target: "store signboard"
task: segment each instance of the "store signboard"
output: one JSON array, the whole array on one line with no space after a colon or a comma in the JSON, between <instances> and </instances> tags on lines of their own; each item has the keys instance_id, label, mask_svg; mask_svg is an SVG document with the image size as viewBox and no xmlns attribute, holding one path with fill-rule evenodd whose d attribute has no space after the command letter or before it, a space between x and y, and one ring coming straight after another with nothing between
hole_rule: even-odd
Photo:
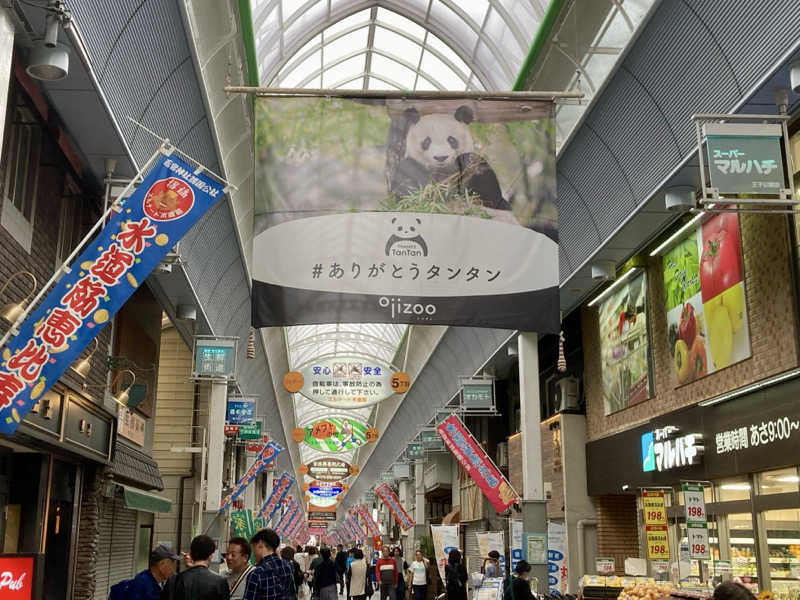
<instances>
[{"instance_id":1,"label":"store signboard","mask_svg":"<svg viewBox=\"0 0 800 600\"><path fill-rule=\"evenodd\" d=\"M462 407L467 410L488 410L494 408L494 386L493 381L482 379L465 379L461 381L462 401Z\"/></svg>"},{"instance_id":2,"label":"store signboard","mask_svg":"<svg viewBox=\"0 0 800 600\"><path fill-rule=\"evenodd\" d=\"M406 454L408 459L410 460L425 459L425 451L422 443L418 442L413 442L408 444Z\"/></svg>"},{"instance_id":3,"label":"store signboard","mask_svg":"<svg viewBox=\"0 0 800 600\"><path fill-rule=\"evenodd\" d=\"M402 479L409 479L410 475L410 470L409 463L394 463L392 466L392 470L393 478L397 480Z\"/></svg>"},{"instance_id":4,"label":"store signboard","mask_svg":"<svg viewBox=\"0 0 800 600\"><path fill-rule=\"evenodd\" d=\"M558 233L555 167L554 103L550 100L423 98L412 93L403 98L259 97L255 99L256 144L252 308L254 327L298 325L326 322L480 326L552 333L558 332Z\"/></svg>"},{"instance_id":5,"label":"store signboard","mask_svg":"<svg viewBox=\"0 0 800 600\"><path fill-rule=\"evenodd\" d=\"M664 492L659 490L642 490L642 506L645 528L645 537L647 558L651 560L666 559L670 558L667 528L667 515Z\"/></svg>"},{"instance_id":6,"label":"store signboard","mask_svg":"<svg viewBox=\"0 0 800 600\"><path fill-rule=\"evenodd\" d=\"M785 186L785 178L782 154L782 129L780 125L769 124L708 123L703 126L707 149L711 184L721 195L732 194L777 195Z\"/></svg>"},{"instance_id":7,"label":"store signboard","mask_svg":"<svg viewBox=\"0 0 800 600\"><path fill-rule=\"evenodd\" d=\"M235 436L237 435L239 430L239 426L237 425L225 424L224 427L224 435L227 436Z\"/></svg>"},{"instance_id":8,"label":"store signboard","mask_svg":"<svg viewBox=\"0 0 800 600\"><path fill-rule=\"evenodd\" d=\"M255 397L229 396L227 401L226 412L226 421L231 424L247 423L254 420L255 412Z\"/></svg>"},{"instance_id":9,"label":"store signboard","mask_svg":"<svg viewBox=\"0 0 800 600\"><path fill-rule=\"evenodd\" d=\"M194 343L192 378L233 379L235 375L237 339L228 337L195 336Z\"/></svg>"},{"instance_id":10,"label":"store signboard","mask_svg":"<svg viewBox=\"0 0 800 600\"><path fill-rule=\"evenodd\" d=\"M642 471L647 472L656 470L660 472L694 465L701 463L704 452L703 439L702 434L696 433L683 434L678 427L668 426L644 433L641 437L642 463Z\"/></svg>"},{"instance_id":11,"label":"store signboard","mask_svg":"<svg viewBox=\"0 0 800 600\"><path fill-rule=\"evenodd\" d=\"M336 521L337 519L335 511L317 511L309 510L308 516L310 520L321 521Z\"/></svg>"},{"instance_id":12,"label":"store signboard","mask_svg":"<svg viewBox=\"0 0 800 600\"><path fill-rule=\"evenodd\" d=\"M322 481L318 485L310 485L308 489L309 494L324 498L333 498L342 493L343 489L341 485L325 485Z\"/></svg>"},{"instance_id":13,"label":"store signboard","mask_svg":"<svg viewBox=\"0 0 800 600\"><path fill-rule=\"evenodd\" d=\"M146 423L145 419L140 416L133 411L123 406L118 405L118 425L117 430L120 435L143 447L145 440L145 427Z\"/></svg>"},{"instance_id":14,"label":"store signboard","mask_svg":"<svg viewBox=\"0 0 800 600\"><path fill-rule=\"evenodd\" d=\"M41 581L37 581L37 571L43 566L40 561L36 561L36 555L10 555L0 555L0 597L12 600L31 600L36 597L34 593L34 587L40 587Z\"/></svg>"},{"instance_id":15,"label":"store signboard","mask_svg":"<svg viewBox=\"0 0 800 600\"><path fill-rule=\"evenodd\" d=\"M262 421L255 421L253 422L244 422L239 424L238 427L237 438L243 440L255 440L261 438L261 433Z\"/></svg>"},{"instance_id":16,"label":"store signboard","mask_svg":"<svg viewBox=\"0 0 800 600\"><path fill-rule=\"evenodd\" d=\"M703 220L701 225L663 255L662 262L668 342L675 382L679 387L749 358L751 353L738 215L734 213L718 213Z\"/></svg>"},{"instance_id":17,"label":"store signboard","mask_svg":"<svg viewBox=\"0 0 800 600\"><path fill-rule=\"evenodd\" d=\"M435 429L423 429L420 433L420 440L425 450L444 450L445 447L442 439Z\"/></svg>"},{"instance_id":18,"label":"store signboard","mask_svg":"<svg viewBox=\"0 0 800 600\"><path fill-rule=\"evenodd\" d=\"M397 394L401 394L407 391L410 381L404 372L393 372L390 366L374 361L356 357L337 356L330 358L317 360L297 370L288 371L283 377L284 388L291 393L299 393L316 403L336 409L354 409L374 405Z\"/></svg>"},{"instance_id":19,"label":"store signboard","mask_svg":"<svg viewBox=\"0 0 800 600\"><path fill-rule=\"evenodd\" d=\"M785 379L746 395L720 403L706 406L695 405L664 415L653 417L649 423L587 444L587 468L588 486L591 496L618 493L622 485L638 488L679 485L681 481L711 481L774 469L794 466L800 452L800 378L789 375ZM662 461L662 469L658 469L656 442L662 442L661 456L666 457L670 452L673 460L671 469L668 461ZM667 440L656 440L655 431L669 432ZM681 451L678 443L682 436L683 458L680 462ZM702 436L702 452L698 447L698 436ZM686 439L689 434L696 434L692 440Z\"/></svg>"},{"instance_id":20,"label":"store signboard","mask_svg":"<svg viewBox=\"0 0 800 600\"><path fill-rule=\"evenodd\" d=\"M389 471L387 472L382 472L380 477L381 481L381 482L391 484L394 482L394 476L393 472Z\"/></svg>"},{"instance_id":21,"label":"store signboard","mask_svg":"<svg viewBox=\"0 0 800 600\"><path fill-rule=\"evenodd\" d=\"M650 373L650 357L647 314L647 295L646 274L643 273L632 278L602 302L599 308L600 347L601 356L604 414L608 415L647 400L652 394L652 383Z\"/></svg>"}]
</instances>

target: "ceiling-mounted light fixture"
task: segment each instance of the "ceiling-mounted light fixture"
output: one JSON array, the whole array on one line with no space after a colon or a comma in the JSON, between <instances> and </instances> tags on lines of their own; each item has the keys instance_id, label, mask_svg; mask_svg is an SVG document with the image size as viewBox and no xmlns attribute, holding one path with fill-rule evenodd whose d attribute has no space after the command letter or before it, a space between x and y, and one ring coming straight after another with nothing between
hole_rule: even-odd
<instances>
[{"instance_id":1,"label":"ceiling-mounted light fixture","mask_svg":"<svg viewBox=\"0 0 800 600\"><path fill-rule=\"evenodd\" d=\"M69 69L69 54L66 46L58 43L58 36L60 20L65 17L66 11L61 0L49 0L47 9L45 34L41 44L31 50L26 71L32 77L40 80L51 81L63 79L67 76Z\"/></svg>"},{"instance_id":2,"label":"ceiling-mounted light fixture","mask_svg":"<svg viewBox=\"0 0 800 600\"><path fill-rule=\"evenodd\" d=\"M666 209L672 212L687 212L697 207L696 190L693 186L675 186L665 190L665 205Z\"/></svg>"}]
</instances>

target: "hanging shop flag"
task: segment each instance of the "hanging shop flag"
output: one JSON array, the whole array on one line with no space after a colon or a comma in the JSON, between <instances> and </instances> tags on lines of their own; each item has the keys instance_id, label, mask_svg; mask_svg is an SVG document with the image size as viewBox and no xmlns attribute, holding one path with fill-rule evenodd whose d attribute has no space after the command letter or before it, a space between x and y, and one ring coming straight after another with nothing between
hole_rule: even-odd
<instances>
[{"instance_id":1,"label":"hanging shop flag","mask_svg":"<svg viewBox=\"0 0 800 600\"><path fill-rule=\"evenodd\" d=\"M649 366L650 362L647 317L647 296L646 275L642 273L628 281L602 302L599 308L599 323L604 411L606 415L610 414L642 402L651 397L652 385Z\"/></svg>"},{"instance_id":2,"label":"hanging shop flag","mask_svg":"<svg viewBox=\"0 0 800 600\"><path fill-rule=\"evenodd\" d=\"M298 508L296 504L292 501L287 508L287 509L282 515L274 529L279 535L284 535L286 528L292 520L296 517L298 512Z\"/></svg>"},{"instance_id":3,"label":"hanging shop flag","mask_svg":"<svg viewBox=\"0 0 800 600\"><path fill-rule=\"evenodd\" d=\"M739 222L737 213L720 213L703 219L701 225L663 255L662 261L668 341L676 384L680 386L751 357L747 308L745 300L745 276L741 252Z\"/></svg>"},{"instance_id":4,"label":"hanging shop flag","mask_svg":"<svg viewBox=\"0 0 800 600\"><path fill-rule=\"evenodd\" d=\"M517 499L516 495L509 483L480 445L474 438L463 423L455 414L451 414L435 428L447 446L462 466L468 475L479 487L498 513L502 513L512 505Z\"/></svg>"},{"instance_id":5,"label":"hanging shop flag","mask_svg":"<svg viewBox=\"0 0 800 600\"><path fill-rule=\"evenodd\" d=\"M642 490L642 506L645 528L645 535L647 558L651 560L669 559L670 555L668 539L667 513L665 503L664 492L659 490Z\"/></svg>"},{"instance_id":6,"label":"hanging shop flag","mask_svg":"<svg viewBox=\"0 0 800 600\"><path fill-rule=\"evenodd\" d=\"M287 525L285 529L286 532L285 535L291 538L295 535L303 523L304 517L302 510L298 509L294 516Z\"/></svg>"},{"instance_id":7,"label":"hanging shop flag","mask_svg":"<svg viewBox=\"0 0 800 600\"><path fill-rule=\"evenodd\" d=\"M284 448L273 441L268 441L264 446L257 456L254 462L248 470L237 482L230 494L223 499L220 506L219 511L221 513L230 505L247 486Z\"/></svg>"},{"instance_id":8,"label":"hanging shop flag","mask_svg":"<svg viewBox=\"0 0 800 600\"><path fill-rule=\"evenodd\" d=\"M357 536L357 539L360 541L366 540L368 536L364 529L360 526L358 519L358 515L357 511L351 508L348 512L348 519L349 519L353 529Z\"/></svg>"},{"instance_id":9,"label":"hanging shop flag","mask_svg":"<svg viewBox=\"0 0 800 600\"><path fill-rule=\"evenodd\" d=\"M258 512L259 517L267 520L271 519L280 506L294 482L295 478L287 472L283 472L279 478L273 483L273 489L260 508Z\"/></svg>"},{"instance_id":10,"label":"hanging shop flag","mask_svg":"<svg viewBox=\"0 0 800 600\"><path fill-rule=\"evenodd\" d=\"M71 264L51 290L21 325L2 351L0 367L0 434L12 434L37 400L49 389L146 278L163 257L222 194L222 185L202 174L194 175L195 169L172 154L161 154L142 182L127 199L119 201L121 209L110 218L100 232Z\"/></svg>"},{"instance_id":11,"label":"hanging shop flag","mask_svg":"<svg viewBox=\"0 0 800 600\"><path fill-rule=\"evenodd\" d=\"M477 533L477 540L479 547L481 557L487 557L490 551L497 551L500 555L499 564L501 573L505 573L505 541L503 531L497 531L495 532L489 532Z\"/></svg>"},{"instance_id":12,"label":"hanging shop flag","mask_svg":"<svg viewBox=\"0 0 800 600\"><path fill-rule=\"evenodd\" d=\"M283 378L283 385L289 393L299 393L316 403L338 409L353 409L373 405L394 395L406 393L410 386L410 378L407 373L400 371L392 371L391 367L373 360L366 361L362 358L338 356L334 358L321 359L308 364L299 370L293 370L286 373ZM293 431L293 439L298 442L305 441L310 444L319 443L313 440L324 440L336 433L336 425L325 419L316 429L313 436L311 431L304 432L299 428ZM377 438L377 430L362 424L364 430L362 444L354 445L359 440L353 436L341 436L338 446L334 443L328 451L356 448L366 442L374 442ZM352 426L345 421L338 428L341 433L349 433ZM349 443L350 447L342 447L342 443Z\"/></svg>"},{"instance_id":13,"label":"hanging shop flag","mask_svg":"<svg viewBox=\"0 0 800 600\"><path fill-rule=\"evenodd\" d=\"M242 537L249 540L257 530L251 511L243 509L243 510L231 511L231 525L235 536Z\"/></svg>"},{"instance_id":14,"label":"hanging shop flag","mask_svg":"<svg viewBox=\"0 0 800 600\"><path fill-rule=\"evenodd\" d=\"M414 522L400 503L395 493L388 484L382 483L377 486L375 490L377 494L389 509L395 519L403 530L407 530L414 526Z\"/></svg>"},{"instance_id":15,"label":"hanging shop flag","mask_svg":"<svg viewBox=\"0 0 800 600\"><path fill-rule=\"evenodd\" d=\"M436 561L440 576L442 581L446 581L445 574L445 567L447 563L450 551L454 549L459 549L459 525L430 525Z\"/></svg>"},{"instance_id":16,"label":"hanging shop flag","mask_svg":"<svg viewBox=\"0 0 800 600\"><path fill-rule=\"evenodd\" d=\"M293 441L303 442L312 448L321 452L332 453L355 450L369 442L375 442L378 438L378 430L362 420L350 417L328 417L330 418L316 420L302 427L295 428L292 432ZM349 389L349 385L339 391L345 392ZM319 389L315 384L314 389Z\"/></svg>"},{"instance_id":17,"label":"hanging shop flag","mask_svg":"<svg viewBox=\"0 0 800 600\"><path fill-rule=\"evenodd\" d=\"M342 520L343 532L348 542L354 542L358 540L357 534L350 521L348 517L346 517Z\"/></svg>"},{"instance_id":18,"label":"hanging shop flag","mask_svg":"<svg viewBox=\"0 0 800 600\"><path fill-rule=\"evenodd\" d=\"M412 95L403 99L288 97L256 98L256 180L253 303L253 326L258 327L334 322L407 323L494 327L553 333L559 330L557 214L556 199L554 103L535 99L423 99Z\"/></svg>"},{"instance_id":19,"label":"hanging shop flag","mask_svg":"<svg viewBox=\"0 0 800 600\"><path fill-rule=\"evenodd\" d=\"M360 504L355 507L357 512L361 517L368 531L370 536L375 537L380 535L380 531L377 524L375 522L365 504Z\"/></svg>"}]
</instances>

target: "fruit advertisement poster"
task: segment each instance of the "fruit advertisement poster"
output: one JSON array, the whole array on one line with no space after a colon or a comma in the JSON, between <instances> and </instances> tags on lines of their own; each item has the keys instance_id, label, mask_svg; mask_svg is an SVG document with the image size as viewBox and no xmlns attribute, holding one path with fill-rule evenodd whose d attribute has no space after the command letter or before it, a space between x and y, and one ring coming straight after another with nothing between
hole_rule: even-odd
<instances>
[{"instance_id":1,"label":"fruit advertisement poster","mask_svg":"<svg viewBox=\"0 0 800 600\"><path fill-rule=\"evenodd\" d=\"M663 271L669 347L677 385L683 385L750 357L751 353L745 296L744 275L741 253L738 215L734 213L721 213L708 218L693 233L663 255Z\"/></svg>"},{"instance_id":2,"label":"fruit advertisement poster","mask_svg":"<svg viewBox=\"0 0 800 600\"><path fill-rule=\"evenodd\" d=\"M613 413L648 399L651 395L648 334L646 310L646 277L642 274L635 277L603 302L599 310L601 345L602 375L604 408L606 415Z\"/></svg>"}]
</instances>

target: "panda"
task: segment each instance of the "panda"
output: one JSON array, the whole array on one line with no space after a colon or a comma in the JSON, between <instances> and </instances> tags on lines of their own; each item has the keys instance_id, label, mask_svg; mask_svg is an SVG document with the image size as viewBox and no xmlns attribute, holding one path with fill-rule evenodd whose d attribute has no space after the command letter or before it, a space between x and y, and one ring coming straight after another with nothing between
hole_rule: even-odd
<instances>
[{"instance_id":1,"label":"panda","mask_svg":"<svg viewBox=\"0 0 800 600\"><path fill-rule=\"evenodd\" d=\"M463 104L451 115L441 113L421 116L415 108L410 108L403 112L400 130L405 132L405 149L403 157L395 166L390 182L390 192L400 197L433 183L449 182L478 196L484 207L503 210L511 210L511 205L502 195L497 176L487 161L474 152L473 139L468 126L474 120L472 108Z\"/></svg>"},{"instance_id":2,"label":"panda","mask_svg":"<svg viewBox=\"0 0 800 600\"><path fill-rule=\"evenodd\" d=\"M386 256L428 256L428 250L427 244L421 234L420 229L422 222L420 218L411 216L402 215L391 219L392 228L392 233L388 240L385 249Z\"/></svg>"}]
</instances>

